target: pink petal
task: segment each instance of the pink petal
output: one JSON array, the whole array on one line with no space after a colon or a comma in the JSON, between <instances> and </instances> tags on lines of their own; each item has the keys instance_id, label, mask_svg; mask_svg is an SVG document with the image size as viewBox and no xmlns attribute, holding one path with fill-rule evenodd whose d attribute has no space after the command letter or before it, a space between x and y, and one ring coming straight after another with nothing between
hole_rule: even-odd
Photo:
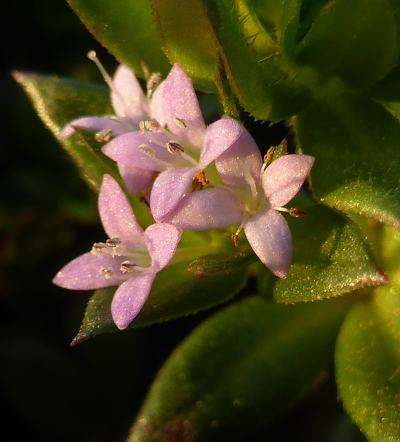
<instances>
[{"instance_id":1,"label":"pink petal","mask_svg":"<svg viewBox=\"0 0 400 442\"><path fill-rule=\"evenodd\" d=\"M119 238L129 245L137 247L143 246L143 230L137 222L127 198L118 184L110 175L104 175L103 182L100 190L98 204L100 216L106 233L111 238Z\"/></svg>"},{"instance_id":2,"label":"pink petal","mask_svg":"<svg viewBox=\"0 0 400 442\"><path fill-rule=\"evenodd\" d=\"M222 228L240 223L243 217L243 213L239 206L235 197L228 191L221 189L206 189L192 193L185 197L175 210L165 221L175 225L185 230L208 230Z\"/></svg>"},{"instance_id":3,"label":"pink petal","mask_svg":"<svg viewBox=\"0 0 400 442\"><path fill-rule=\"evenodd\" d=\"M180 168L167 170L161 173L154 182L150 197L150 206L153 217L156 221L163 221L176 207L186 193L190 190L194 176L198 173L198 168Z\"/></svg>"},{"instance_id":4,"label":"pink petal","mask_svg":"<svg viewBox=\"0 0 400 442\"><path fill-rule=\"evenodd\" d=\"M250 191L246 176L251 178L257 186L258 185L262 164L263 164L260 152L254 140L245 128L238 123L234 123L235 120L229 119L231 127L228 136L232 141L231 147L225 150L215 161L216 168L220 174L222 179L227 186L233 188L237 188Z\"/></svg>"},{"instance_id":5,"label":"pink petal","mask_svg":"<svg viewBox=\"0 0 400 442\"><path fill-rule=\"evenodd\" d=\"M200 167L204 168L206 167L234 144L245 131L245 128L236 120L225 115L224 117L208 126L204 138L200 159Z\"/></svg>"},{"instance_id":6,"label":"pink petal","mask_svg":"<svg viewBox=\"0 0 400 442\"><path fill-rule=\"evenodd\" d=\"M156 143L167 143L169 140L165 135L152 133L151 136L155 142L151 142L149 138L139 132L128 132L114 139L105 145L102 149L103 153L115 161L130 167L135 167L149 170L158 171L164 170L171 162L177 160L165 148ZM147 154L143 152L143 144L148 151Z\"/></svg>"},{"instance_id":7,"label":"pink petal","mask_svg":"<svg viewBox=\"0 0 400 442\"><path fill-rule=\"evenodd\" d=\"M155 175L155 172L151 170L147 170L133 167L126 166L125 164L119 163L118 164L119 171L123 180L128 191L131 195L135 195L140 192L144 190L146 187L150 186L152 182Z\"/></svg>"},{"instance_id":8,"label":"pink petal","mask_svg":"<svg viewBox=\"0 0 400 442\"><path fill-rule=\"evenodd\" d=\"M161 223L151 225L147 228L144 234L144 238L147 248L152 259L152 266L154 271L157 272L167 265L174 255L180 240L182 232L180 229L170 224Z\"/></svg>"},{"instance_id":9,"label":"pink petal","mask_svg":"<svg viewBox=\"0 0 400 442\"><path fill-rule=\"evenodd\" d=\"M164 82L163 82L159 84L159 85L152 95L150 102L150 117L156 119L162 127L166 124L162 105L163 96Z\"/></svg>"},{"instance_id":10,"label":"pink petal","mask_svg":"<svg viewBox=\"0 0 400 442\"><path fill-rule=\"evenodd\" d=\"M251 246L264 265L270 269L272 273L281 278L286 278L290 265L292 252L291 235L287 222L279 212L270 209L258 213L248 219L243 226L246 236Z\"/></svg>"},{"instance_id":11,"label":"pink petal","mask_svg":"<svg viewBox=\"0 0 400 442\"><path fill-rule=\"evenodd\" d=\"M170 131L179 137L179 139L193 146L200 146L204 135L205 125L196 94L194 90L192 81L181 66L176 63L172 68L168 76L164 82L163 95L163 111L166 123ZM180 127L174 120L176 117L184 121L186 127Z\"/></svg>"},{"instance_id":12,"label":"pink petal","mask_svg":"<svg viewBox=\"0 0 400 442\"><path fill-rule=\"evenodd\" d=\"M125 329L134 319L138 315L146 301L150 292L155 277L155 273L143 273L135 277L129 279L120 286L114 295L111 306L111 311L114 322L119 329Z\"/></svg>"},{"instance_id":13,"label":"pink petal","mask_svg":"<svg viewBox=\"0 0 400 442\"><path fill-rule=\"evenodd\" d=\"M82 117L72 121L63 128L59 134L61 137L66 139L73 135L75 132L74 126L80 129L88 130L92 130L97 132L106 129L111 129L113 137L117 136L125 132L124 126L118 121L105 117L87 116L89 117Z\"/></svg>"},{"instance_id":14,"label":"pink petal","mask_svg":"<svg viewBox=\"0 0 400 442\"><path fill-rule=\"evenodd\" d=\"M117 69L113 79L114 86L117 91L111 91L111 100L117 116L122 117L128 117L136 123L140 121L148 118L149 112L147 99L133 71L121 63Z\"/></svg>"},{"instance_id":15,"label":"pink petal","mask_svg":"<svg viewBox=\"0 0 400 442\"><path fill-rule=\"evenodd\" d=\"M80 256L69 263L59 271L53 280L53 283L61 287L74 290L91 290L121 284L126 278L120 271L121 263L127 258L121 257L112 257L111 255L101 254L95 255L89 252ZM100 273L102 268L112 270L110 277L106 278L104 273Z\"/></svg>"},{"instance_id":16,"label":"pink petal","mask_svg":"<svg viewBox=\"0 0 400 442\"><path fill-rule=\"evenodd\" d=\"M264 192L269 202L272 207L279 207L283 206L287 203L297 194L305 180L309 175L314 162L314 158L307 155L299 155L294 154L281 157L271 163L265 171L262 177L262 184Z\"/></svg>"}]
</instances>

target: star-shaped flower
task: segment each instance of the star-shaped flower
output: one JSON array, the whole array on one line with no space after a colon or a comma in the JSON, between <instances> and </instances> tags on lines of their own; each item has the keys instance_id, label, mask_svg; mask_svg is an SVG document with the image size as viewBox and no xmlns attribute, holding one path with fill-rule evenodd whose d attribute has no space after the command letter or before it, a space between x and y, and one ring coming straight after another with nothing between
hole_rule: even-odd
<instances>
[{"instance_id":1,"label":"star-shaped flower","mask_svg":"<svg viewBox=\"0 0 400 442\"><path fill-rule=\"evenodd\" d=\"M242 228L253 250L264 264L278 277L285 278L288 272L291 260L292 248L290 231L286 221L280 212L290 212L284 206L297 194L310 172L315 158L305 155L286 155L274 161L267 168L263 163L258 147L246 129L235 120L225 117L226 126L230 125L230 139L235 139L231 147L218 157L214 163L224 183L224 188L207 189L187 195L165 221L187 230L206 230L240 224L237 234ZM227 134L220 134L221 139Z\"/></svg>"},{"instance_id":2,"label":"star-shaped flower","mask_svg":"<svg viewBox=\"0 0 400 442\"><path fill-rule=\"evenodd\" d=\"M221 139L226 130L224 118L206 127L192 82L183 69L179 64L175 64L166 79L158 88L162 88L160 101L161 113L164 119L165 128L162 121L148 120L141 123L141 131L126 133L114 139L103 148L103 152L121 165L138 167L160 173L153 184L150 200L150 205L153 216L156 221L161 222L173 211L184 195L190 191L192 186L201 187L209 182L205 175L204 171L220 154L230 147L231 139L227 136Z\"/></svg>"},{"instance_id":3,"label":"star-shaped flower","mask_svg":"<svg viewBox=\"0 0 400 442\"><path fill-rule=\"evenodd\" d=\"M75 290L89 290L112 286L119 286L113 297L111 309L113 320L119 329L124 329L130 324L140 311L147 299L157 272L166 266L174 255L181 236L181 230L173 225L163 223L150 225L144 232L137 222L130 205L126 197L117 183L111 176L105 175L100 191L98 204L100 215L105 231L110 238L104 243L95 243L91 252L85 253L68 264L58 272L53 282L62 287Z\"/></svg>"},{"instance_id":4,"label":"star-shaped flower","mask_svg":"<svg viewBox=\"0 0 400 442\"><path fill-rule=\"evenodd\" d=\"M154 119L164 125L164 118L161 111L162 84L158 85L160 78L160 74L153 74L149 79L147 85L147 96L143 91L133 71L123 64L119 65L112 79L108 74L92 50L88 55L97 65L110 89L111 95L111 100L115 114L110 116L86 116L75 119L66 125L60 133L61 138L69 138L78 129L90 130L95 131L97 140L103 142L128 132L137 131L139 127L139 123L144 120ZM139 168L132 165L119 164L119 170L130 193L135 194L141 191L149 185L154 178L154 171Z\"/></svg>"}]
</instances>

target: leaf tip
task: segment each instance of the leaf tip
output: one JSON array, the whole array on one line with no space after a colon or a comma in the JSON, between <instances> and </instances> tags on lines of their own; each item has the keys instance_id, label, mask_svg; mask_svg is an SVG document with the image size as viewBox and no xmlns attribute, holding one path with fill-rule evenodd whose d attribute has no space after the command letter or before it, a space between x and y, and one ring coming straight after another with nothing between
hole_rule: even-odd
<instances>
[{"instance_id":1,"label":"leaf tip","mask_svg":"<svg viewBox=\"0 0 400 442\"><path fill-rule=\"evenodd\" d=\"M25 73L21 71L16 70L12 70L10 73L11 75L17 83L22 84L23 84L25 75Z\"/></svg>"},{"instance_id":2,"label":"leaf tip","mask_svg":"<svg viewBox=\"0 0 400 442\"><path fill-rule=\"evenodd\" d=\"M81 333L81 331L79 331L75 337L73 339L70 344L70 347L74 347L90 338L90 336L89 334Z\"/></svg>"}]
</instances>

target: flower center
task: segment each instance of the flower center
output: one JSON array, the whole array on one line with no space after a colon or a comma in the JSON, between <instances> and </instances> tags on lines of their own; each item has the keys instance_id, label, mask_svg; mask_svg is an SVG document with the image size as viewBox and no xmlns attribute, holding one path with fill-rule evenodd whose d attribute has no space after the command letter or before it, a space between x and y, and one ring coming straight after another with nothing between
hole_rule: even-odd
<instances>
[{"instance_id":1,"label":"flower center","mask_svg":"<svg viewBox=\"0 0 400 442\"><path fill-rule=\"evenodd\" d=\"M149 269L151 265L151 258L146 248L135 248L124 245L119 238L109 238L104 244L103 242L95 243L92 248L91 253L95 255L102 254L106 254L112 256L113 258L117 257L124 258L120 267L120 272L123 274L130 274L144 271ZM108 268L100 267L99 272L104 275L107 280L112 276L113 270L112 268Z\"/></svg>"}]
</instances>

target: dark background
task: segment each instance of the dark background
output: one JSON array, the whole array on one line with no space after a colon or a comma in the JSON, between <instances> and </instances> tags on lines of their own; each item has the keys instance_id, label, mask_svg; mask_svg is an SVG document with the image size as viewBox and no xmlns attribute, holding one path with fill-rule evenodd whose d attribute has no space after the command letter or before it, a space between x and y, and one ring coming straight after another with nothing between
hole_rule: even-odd
<instances>
[{"instance_id":1,"label":"dark background","mask_svg":"<svg viewBox=\"0 0 400 442\"><path fill-rule=\"evenodd\" d=\"M96 212L96 197L80 179L75 166L34 114L31 104L9 74L12 69L68 76L90 81L102 81L96 68L86 57L88 50L95 49L111 73L117 63L95 41L63 0L26 1L10 3L2 21L3 60L1 66L1 123L0 284L2 317L0 331L1 370L0 374L1 416L0 439L7 441L123 441L154 376L169 353L206 314L144 329L103 336L73 348L68 346L78 329L89 294L64 290L52 285L51 278L66 262L90 248L92 242L105 239ZM271 427L260 440L287 441L350 441L363 440L337 402L332 376L328 375L327 380L288 416Z\"/></svg>"}]
</instances>

